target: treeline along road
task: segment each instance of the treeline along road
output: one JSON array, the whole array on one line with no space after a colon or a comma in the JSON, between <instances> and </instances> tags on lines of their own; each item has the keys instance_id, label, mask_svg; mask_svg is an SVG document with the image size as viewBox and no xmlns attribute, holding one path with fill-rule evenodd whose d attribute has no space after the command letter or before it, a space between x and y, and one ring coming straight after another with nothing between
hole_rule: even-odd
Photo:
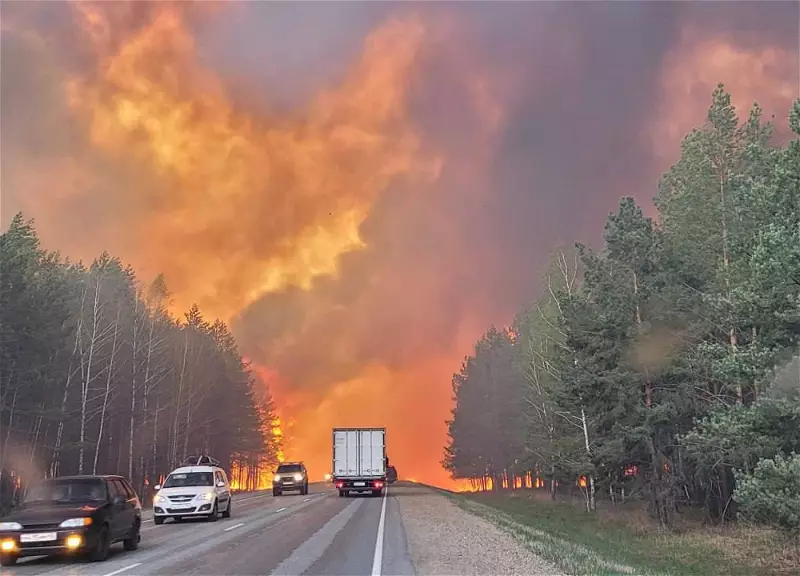
<instances>
[{"instance_id":1,"label":"treeline along road","mask_svg":"<svg viewBox=\"0 0 800 576\"><path fill-rule=\"evenodd\" d=\"M169 292L163 276L144 286L121 260L105 253L90 263L72 262L41 247L32 222L18 214L0 238L0 444L0 468L2 472L2 507L5 512L23 492L23 485L42 477L70 474L125 473L144 497L151 493L150 487L188 456L201 452L214 454L231 473L235 488L252 489L274 465L280 447L272 431L275 419L272 401L264 386L257 387L229 329L223 322L206 319L196 305L178 319L168 313Z\"/></svg>"},{"instance_id":2,"label":"treeline along road","mask_svg":"<svg viewBox=\"0 0 800 576\"><path fill-rule=\"evenodd\" d=\"M541 294L521 309L509 327L488 329L452 380L455 401L443 463L455 478L469 479L477 489L533 487L549 491L553 500L573 492L582 494L589 512L596 509L598 498L613 503L642 500L663 528L671 528L682 511L701 510L712 523L744 520L773 526L789 535L800 533L800 228L800 101L795 102L786 127L765 122L758 104L740 114L732 107L730 94L720 85L714 92L705 123L684 137L679 158L658 182L654 217L627 197L607 219L599 250L580 245L556 251L543 275Z\"/></svg>"}]
</instances>

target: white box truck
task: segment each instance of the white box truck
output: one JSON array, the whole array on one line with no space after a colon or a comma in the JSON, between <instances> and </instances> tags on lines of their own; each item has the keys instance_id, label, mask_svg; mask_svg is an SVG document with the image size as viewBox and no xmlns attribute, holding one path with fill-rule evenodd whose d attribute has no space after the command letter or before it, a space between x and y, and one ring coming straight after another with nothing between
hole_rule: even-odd
<instances>
[{"instance_id":1,"label":"white box truck","mask_svg":"<svg viewBox=\"0 0 800 576\"><path fill-rule=\"evenodd\" d=\"M375 496L380 496L385 488L387 471L386 444L386 428L333 428L332 470L333 481L341 498L353 492L368 492Z\"/></svg>"}]
</instances>

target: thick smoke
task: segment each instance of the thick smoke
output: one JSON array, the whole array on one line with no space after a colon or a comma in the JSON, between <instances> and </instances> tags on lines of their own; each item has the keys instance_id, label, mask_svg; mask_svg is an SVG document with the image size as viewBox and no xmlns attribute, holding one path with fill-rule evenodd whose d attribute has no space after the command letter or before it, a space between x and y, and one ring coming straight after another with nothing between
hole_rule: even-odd
<instances>
[{"instance_id":1,"label":"thick smoke","mask_svg":"<svg viewBox=\"0 0 800 576\"><path fill-rule=\"evenodd\" d=\"M780 126L798 87L798 5L794 3L535 3L415 4L412 16L406 4L313 4L247 3L171 12L170 41L143 51L134 68L171 98L158 114L190 102L203 132L184 126L177 133L204 141L210 127L224 127L233 140L210 138L210 153L191 146L180 148L201 176L157 169L165 151L101 115L118 94L136 95L136 85L122 85L101 65L152 26L163 5L132 13L120 8L96 21L59 4L38 3L38 10L16 10L4 24L2 43L2 164L3 221L20 208L37 218L47 243L77 257L112 249L149 274L164 270L179 307L195 301L232 322L243 351L273 388L292 441L286 456L306 459L320 476L328 468L331 425L389 425L390 454L401 475L445 484L446 476L439 466L450 400L450 375L484 328L508 322L518 305L536 294L541 269L552 246L577 240L596 243L605 217L623 194L649 203L660 172L676 157L680 136L702 120L714 85L725 81L740 108L757 98ZM68 79L85 88L71 107L62 87ZM210 184L233 174L240 178L222 188ZM220 141L244 151L226 158ZM345 128L359 140L336 140ZM275 147L265 133L285 136ZM222 155L219 173L208 166Z\"/></svg>"}]
</instances>

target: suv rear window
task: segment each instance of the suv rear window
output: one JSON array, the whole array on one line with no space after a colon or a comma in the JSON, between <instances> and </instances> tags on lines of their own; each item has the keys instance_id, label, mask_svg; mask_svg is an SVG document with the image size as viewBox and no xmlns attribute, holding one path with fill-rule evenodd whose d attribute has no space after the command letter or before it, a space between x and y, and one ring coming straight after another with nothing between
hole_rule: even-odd
<instances>
[{"instance_id":1,"label":"suv rear window","mask_svg":"<svg viewBox=\"0 0 800 576\"><path fill-rule=\"evenodd\" d=\"M277 473L291 473L300 472L303 470L299 464L286 464L278 466Z\"/></svg>"},{"instance_id":2,"label":"suv rear window","mask_svg":"<svg viewBox=\"0 0 800 576\"><path fill-rule=\"evenodd\" d=\"M163 486L164 488L179 487L210 486L214 485L213 480L214 476L212 472L192 472L188 473L173 473L168 476Z\"/></svg>"}]
</instances>

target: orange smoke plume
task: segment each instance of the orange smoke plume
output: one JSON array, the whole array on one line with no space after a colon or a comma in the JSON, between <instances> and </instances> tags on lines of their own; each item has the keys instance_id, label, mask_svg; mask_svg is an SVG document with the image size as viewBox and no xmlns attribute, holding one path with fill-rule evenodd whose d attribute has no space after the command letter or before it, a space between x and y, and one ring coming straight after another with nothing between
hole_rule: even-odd
<instances>
[{"instance_id":1,"label":"orange smoke plume","mask_svg":"<svg viewBox=\"0 0 800 576\"><path fill-rule=\"evenodd\" d=\"M359 229L379 196L398 178L435 174L435 164L420 161L421 143L406 115L407 87L425 31L419 19L392 20L367 38L362 56L339 87L319 93L304 113L292 119L246 115L235 109L218 78L200 65L193 37L186 26L182 12L169 5L153 10L146 24L115 45L110 39L127 33L120 19L118 3L78 4L76 11L97 55L97 69L68 83L69 106L87 123L90 142L119 163L145 167L159 185L138 188L135 203L158 207L146 213L138 228L139 262L166 274L180 311L196 301L205 312L227 319L264 294L293 286L309 290L315 277L336 274L340 255L365 247Z\"/></svg>"},{"instance_id":2,"label":"orange smoke plume","mask_svg":"<svg viewBox=\"0 0 800 576\"><path fill-rule=\"evenodd\" d=\"M786 129L788 114L792 101L798 97L797 71L798 55L775 45L749 47L722 36L709 37L693 27L686 27L683 32L680 42L668 55L664 63L660 83L662 97L657 119L651 128L652 141L657 155L662 161L661 169L666 169L668 163L677 159L680 139L694 127L703 122L709 103L709 96L719 82L724 83L741 118L745 118L754 102L758 101L764 110L766 119L776 115L775 129L779 132Z\"/></svg>"}]
</instances>

